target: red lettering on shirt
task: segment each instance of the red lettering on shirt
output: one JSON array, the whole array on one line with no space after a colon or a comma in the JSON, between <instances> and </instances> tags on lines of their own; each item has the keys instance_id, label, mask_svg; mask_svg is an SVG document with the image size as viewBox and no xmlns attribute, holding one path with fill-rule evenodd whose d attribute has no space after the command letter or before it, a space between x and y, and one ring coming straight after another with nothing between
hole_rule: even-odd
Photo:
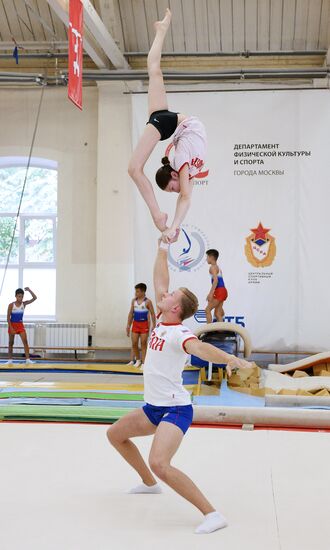
<instances>
[{"instance_id":1,"label":"red lettering on shirt","mask_svg":"<svg viewBox=\"0 0 330 550\"><path fill-rule=\"evenodd\" d=\"M197 167L195 168L200 169L203 165L204 164L203 160L200 159L196 157L191 160L191 165Z\"/></svg>"},{"instance_id":2,"label":"red lettering on shirt","mask_svg":"<svg viewBox=\"0 0 330 550\"><path fill-rule=\"evenodd\" d=\"M165 341L165 340L156 336L152 336L149 341L149 343L148 347L153 350L158 351L162 351Z\"/></svg>"}]
</instances>

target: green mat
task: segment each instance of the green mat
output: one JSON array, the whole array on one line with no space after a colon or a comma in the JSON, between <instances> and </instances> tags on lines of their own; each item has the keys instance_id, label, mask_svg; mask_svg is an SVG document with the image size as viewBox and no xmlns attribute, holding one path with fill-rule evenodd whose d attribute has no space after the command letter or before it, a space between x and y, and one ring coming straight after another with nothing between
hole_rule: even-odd
<instances>
[{"instance_id":1,"label":"green mat","mask_svg":"<svg viewBox=\"0 0 330 550\"><path fill-rule=\"evenodd\" d=\"M77 398L100 399L105 399L121 401L143 401L144 399L142 394L107 393L88 391L55 391L2 391L0 394L0 399L9 398Z\"/></svg>"},{"instance_id":2,"label":"green mat","mask_svg":"<svg viewBox=\"0 0 330 550\"><path fill-rule=\"evenodd\" d=\"M113 423L127 413L137 409L102 407L82 407L33 405L10 405L10 406L0 406L0 420L30 420L35 421L84 422L107 423Z\"/></svg>"}]
</instances>

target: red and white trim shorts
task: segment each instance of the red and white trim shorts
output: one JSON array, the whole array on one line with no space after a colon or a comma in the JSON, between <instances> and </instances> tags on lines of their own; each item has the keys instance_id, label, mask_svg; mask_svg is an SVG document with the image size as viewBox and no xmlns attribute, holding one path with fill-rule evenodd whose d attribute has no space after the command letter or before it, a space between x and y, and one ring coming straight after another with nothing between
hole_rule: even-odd
<instances>
[{"instance_id":1,"label":"red and white trim shorts","mask_svg":"<svg viewBox=\"0 0 330 550\"><path fill-rule=\"evenodd\" d=\"M214 299L215 299L221 302L225 301L227 299L228 295L227 289L224 287L219 287L217 288L216 288L213 295Z\"/></svg>"},{"instance_id":2,"label":"red and white trim shorts","mask_svg":"<svg viewBox=\"0 0 330 550\"><path fill-rule=\"evenodd\" d=\"M148 334L149 332L149 325L148 321L133 321L132 330L133 333L144 334Z\"/></svg>"},{"instance_id":3,"label":"red and white trim shorts","mask_svg":"<svg viewBox=\"0 0 330 550\"><path fill-rule=\"evenodd\" d=\"M23 322L11 322L12 329L14 330L14 334L18 334L26 332ZM8 328L8 333L11 334L12 334L10 331L9 326Z\"/></svg>"}]
</instances>

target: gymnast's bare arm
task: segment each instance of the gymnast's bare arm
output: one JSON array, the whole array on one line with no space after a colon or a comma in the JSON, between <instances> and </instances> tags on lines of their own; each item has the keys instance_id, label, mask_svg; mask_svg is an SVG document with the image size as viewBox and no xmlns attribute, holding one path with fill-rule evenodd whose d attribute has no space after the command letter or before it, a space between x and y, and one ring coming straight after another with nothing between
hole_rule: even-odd
<instances>
[{"instance_id":1,"label":"gymnast's bare arm","mask_svg":"<svg viewBox=\"0 0 330 550\"><path fill-rule=\"evenodd\" d=\"M204 360L214 363L222 363L226 364L226 371L230 377L233 369L251 368L251 363L243 359L241 359L233 355L229 354L214 346L205 342L201 342L200 340L196 339L192 339L187 341L185 345L185 349L188 354L194 355Z\"/></svg>"}]
</instances>

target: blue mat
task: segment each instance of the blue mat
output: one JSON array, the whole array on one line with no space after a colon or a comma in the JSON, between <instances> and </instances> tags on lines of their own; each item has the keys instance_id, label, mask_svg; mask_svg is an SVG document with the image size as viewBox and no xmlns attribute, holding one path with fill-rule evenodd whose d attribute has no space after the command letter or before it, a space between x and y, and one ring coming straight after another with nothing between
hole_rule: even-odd
<instances>
[{"instance_id":1,"label":"blue mat","mask_svg":"<svg viewBox=\"0 0 330 550\"><path fill-rule=\"evenodd\" d=\"M0 407L4 406L13 405L56 405L77 406L82 406L84 400L80 398L81 399L68 399L34 398L8 398L0 400Z\"/></svg>"},{"instance_id":2,"label":"blue mat","mask_svg":"<svg viewBox=\"0 0 330 550\"><path fill-rule=\"evenodd\" d=\"M135 408L143 406L146 403L139 401L121 401L88 399L80 398L74 399L52 398L48 398L14 398L2 399L0 402L0 407L11 405L47 405L82 406L93 407L130 408Z\"/></svg>"},{"instance_id":3,"label":"blue mat","mask_svg":"<svg viewBox=\"0 0 330 550\"><path fill-rule=\"evenodd\" d=\"M246 394L232 390L233 389L228 388L226 380L223 380L221 386L220 395L212 396L195 396L193 400L193 404L206 405L230 406L237 407L265 407L265 398L261 397L257 397Z\"/></svg>"},{"instance_id":4,"label":"blue mat","mask_svg":"<svg viewBox=\"0 0 330 550\"><path fill-rule=\"evenodd\" d=\"M186 385L193 385L198 383L199 375L199 370L194 370L196 371L183 371L183 384Z\"/></svg>"},{"instance_id":5,"label":"blue mat","mask_svg":"<svg viewBox=\"0 0 330 550\"><path fill-rule=\"evenodd\" d=\"M92 407L106 407L108 406L114 408L118 407L123 408L138 408L142 407L145 403L142 401L118 401L104 400L84 399L84 400L83 406Z\"/></svg>"}]
</instances>

